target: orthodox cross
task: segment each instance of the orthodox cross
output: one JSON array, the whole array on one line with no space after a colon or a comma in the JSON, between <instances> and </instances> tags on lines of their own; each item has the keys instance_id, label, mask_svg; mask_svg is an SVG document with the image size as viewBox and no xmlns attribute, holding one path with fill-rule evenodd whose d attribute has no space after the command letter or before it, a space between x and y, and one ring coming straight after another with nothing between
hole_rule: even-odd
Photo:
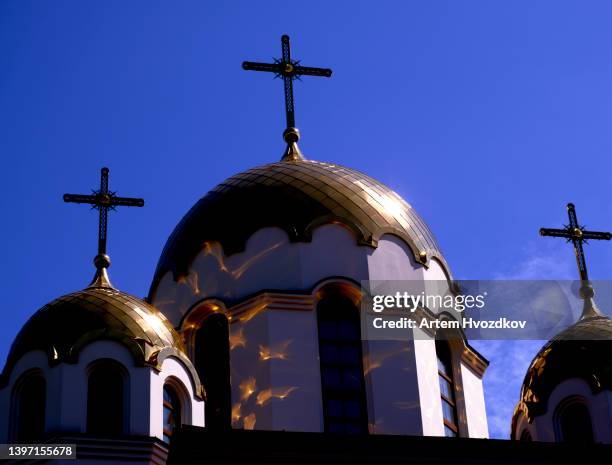
<instances>
[{"instance_id":1,"label":"orthodox cross","mask_svg":"<svg viewBox=\"0 0 612 465\"><path fill-rule=\"evenodd\" d=\"M284 82L285 102L286 112L287 128L294 128L295 124L293 86L293 79L299 79L303 75L330 77L332 73L332 69L300 66L300 60L292 60L291 57L289 36L283 35L281 39L282 47L282 59L274 59L274 63L265 63L244 61L242 65L243 69L247 70L262 71L275 73L276 77L282 77Z\"/></svg>"},{"instance_id":2,"label":"orthodox cross","mask_svg":"<svg viewBox=\"0 0 612 465\"><path fill-rule=\"evenodd\" d=\"M98 257L106 256L108 213L109 210L115 210L117 206L140 207L144 207L144 200L139 198L117 197L116 192L110 191L108 187L109 183L108 179L109 169L105 167L101 169L101 178L99 190L93 191L91 195L73 194L64 194L63 198L65 202L74 203L83 203L92 205L92 209L99 209Z\"/></svg>"},{"instance_id":3,"label":"orthodox cross","mask_svg":"<svg viewBox=\"0 0 612 465\"><path fill-rule=\"evenodd\" d=\"M583 243L587 243L589 239L598 240L608 240L612 239L612 233L606 232L587 231L584 227L578 223L575 207L572 203L568 203L567 208L569 220L569 224L562 229L540 228L540 235L545 236L559 237L566 238L568 242L572 242L573 244L581 280L584 284L588 282L588 276L586 263L583 248Z\"/></svg>"}]
</instances>

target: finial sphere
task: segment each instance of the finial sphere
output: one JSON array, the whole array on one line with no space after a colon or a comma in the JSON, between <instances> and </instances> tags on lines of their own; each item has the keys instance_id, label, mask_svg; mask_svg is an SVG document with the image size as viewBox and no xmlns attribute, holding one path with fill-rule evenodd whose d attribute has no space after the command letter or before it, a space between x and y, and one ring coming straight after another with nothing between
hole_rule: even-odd
<instances>
[{"instance_id":1,"label":"finial sphere","mask_svg":"<svg viewBox=\"0 0 612 465\"><path fill-rule=\"evenodd\" d=\"M111 261L109 256L105 254L99 254L95 256L94 260L94 264L97 269L107 268L110 267Z\"/></svg>"},{"instance_id":2,"label":"finial sphere","mask_svg":"<svg viewBox=\"0 0 612 465\"><path fill-rule=\"evenodd\" d=\"M298 129L294 127L288 127L283 133L283 137L285 141L289 144L298 142L300 138L300 133Z\"/></svg>"}]
</instances>

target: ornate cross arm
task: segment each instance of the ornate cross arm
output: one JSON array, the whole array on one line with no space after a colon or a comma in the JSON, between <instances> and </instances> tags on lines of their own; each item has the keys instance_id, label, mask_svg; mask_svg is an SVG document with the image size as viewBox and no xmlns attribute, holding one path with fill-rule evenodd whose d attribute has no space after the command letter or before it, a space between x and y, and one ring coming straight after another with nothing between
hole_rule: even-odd
<instances>
[{"instance_id":1,"label":"ornate cross arm","mask_svg":"<svg viewBox=\"0 0 612 465\"><path fill-rule=\"evenodd\" d=\"M586 240L592 239L599 240L611 240L612 238L612 233L608 232L583 231L583 239Z\"/></svg>"},{"instance_id":2,"label":"ornate cross arm","mask_svg":"<svg viewBox=\"0 0 612 465\"><path fill-rule=\"evenodd\" d=\"M331 69L326 68L306 67L297 65L294 69L294 74L297 75L322 76L323 77L331 77L332 73Z\"/></svg>"},{"instance_id":3,"label":"ornate cross arm","mask_svg":"<svg viewBox=\"0 0 612 465\"><path fill-rule=\"evenodd\" d=\"M92 195L70 194L63 194L63 200L68 203L78 203L95 204L96 200L96 196Z\"/></svg>"},{"instance_id":4,"label":"ornate cross arm","mask_svg":"<svg viewBox=\"0 0 612 465\"><path fill-rule=\"evenodd\" d=\"M275 63L273 64L256 62L244 61L242 64L243 69L246 70L261 71L268 72L272 72L280 75L283 71L281 67L280 63Z\"/></svg>"},{"instance_id":5,"label":"ornate cross arm","mask_svg":"<svg viewBox=\"0 0 612 465\"><path fill-rule=\"evenodd\" d=\"M569 239L571 238L571 234L565 229L544 228L540 228L540 235L542 236L561 237Z\"/></svg>"},{"instance_id":6,"label":"ornate cross arm","mask_svg":"<svg viewBox=\"0 0 612 465\"><path fill-rule=\"evenodd\" d=\"M313 76L330 77L332 74L332 69L301 66L299 61L291 59L290 42L288 35L283 35L281 39L282 51L282 59L274 59L274 63L266 63L246 61L242 63L243 69L256 71L271 72L275 74L275 77L282 77L284 82L285 105L286 115L287 129L295 127L295 116L293 90L293 81L303 75Z\"/></svg>"},{"instance_id":7,"label":"ornate cross arm","mask_svg":"<svg viewBox=\"0 0 612 465\"><path fill-rule=\"evenodd\" d=\"M593 317L601 314L592 300L594 293L591 285L589 281L586 261L583 248L583 244L590 240L612 240L612 233L608 232L588 231L578 223L575 207L571 202L567 206L569 224L562 229L548 228L541 228L540 233L542 236L561 237L566 239L573 244L577 264L581 281L582 281L581 294L585 302L583 313L583 318Z\"/></svg>"},{"instance_id":8,"label":"ornate cross arm","mask_svg":"<svg viewBox=\"0 0 612 465\"><path fill-rule=\"evenodd\" d=\"M111 201L110 203L113 207L116 206L139 207L144 207L144 199L140 198L115 197L111 197Z\"/></svg>"},{"instance_id":9,"label":"ornate cross arm","mask_svg":"<svg viewBox=\"0 0 612 465\"><path fill-rule=\"evenodd\" d=\"M258 62L244 61L242 65L243 69L256 71L271 72L276 74L279 76L292 76L297 77L303 75L314 76L331 77L332 73L332 69L324 68L308 67L296 65L287 66L287 64L280 62L269 64L271 63L262 63Z\"/></svg>"},{"instance_id":10,"label":"ornate cross arm","mask_svg":"<svg viewBox=\"0 0 612 465\"><path fill-rule=\"evenodd\" d=\"M64 194L63 198L65 202L71 203L88 204L99 211L98 240L98 257L96 257L96 266L99 268L105 268L109 266L110 262L106 254L108 215L108 210L114 210L117 206L140 207L144 207L144 200L140 198L119 197L113 192L108 189L108 176L109 172L108 168L102 168L101 173L100 186L99 190L95 191L91 195L75 194Z\"/></svg>"}]
</instances>

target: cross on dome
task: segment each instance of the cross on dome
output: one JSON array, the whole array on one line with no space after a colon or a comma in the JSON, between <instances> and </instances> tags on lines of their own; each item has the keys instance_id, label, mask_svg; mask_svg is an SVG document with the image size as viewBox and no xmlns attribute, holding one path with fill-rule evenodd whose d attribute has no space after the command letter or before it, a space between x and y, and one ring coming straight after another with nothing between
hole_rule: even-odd
<instances>
[{"instance_id":1,"label":"cross on dome","mask_svg":"<svg viewBox=\"0 0 612 465\"><path fill-rule=\"evenodd\" d=\"M583 226L578 223L577 217L574 204L568 202L567 207L569 220L569 224L565 225L563 229L545 228L540 228L540 235L544 236L559 237L567 239L567 242L572 242L577 262L581 283L580 295L585 301L582 318L585 318L602 315L592 300L594 293L591 283L589 282L586 262L583 247L589 239L598 240L608 240L612 239L612 233L608 232L589 231Z\"/></svg>"},{"instance_id":2,"label":"cross on dome","mask_svg":"<svg viewBox=\"0 0 612 465\"><path fill-rule=\"evenodd\" d=\"M287 127L284 133L284 138L289 145L288 149L282 159L294 161L304 159L296 144L299 139L299 132L295 127L295 115L293 89L293 79L299 79L302 75L326 77L331 77L333 70L326 68L308 67L300 65L300 61L291 59L290 40L288 35L281 36L282 52L282 58L278 59L274 59L274 63L267 63L244 61L242 65L243 69L248 70L270 72L275 73L275 77L282 77L284 85L286 120Z\"/></svg>"},{"instance_id":3,"label":"cross on dome","mask_svg":"<svg viewBox=\"0 0 612 465\"><path fill-rule=\"evenodd\" d=\"M117 206L138 207L144 207L144 200L140 198L118 197L115 192L109 190L109 169L105 167L101 169L101 177L99 190L92 191L91 195L77 194L64 194L63 198L66 203L79 203L92 205L92 209L97 209L99 213L98 244L98 255L94 258L94 263L97 269L96 276L92 285L99 284L103 285L107 287L111 287L105 270L110 266L110 259L107 253L108 210L115 210Z\"/></svg>"}]
</instances>

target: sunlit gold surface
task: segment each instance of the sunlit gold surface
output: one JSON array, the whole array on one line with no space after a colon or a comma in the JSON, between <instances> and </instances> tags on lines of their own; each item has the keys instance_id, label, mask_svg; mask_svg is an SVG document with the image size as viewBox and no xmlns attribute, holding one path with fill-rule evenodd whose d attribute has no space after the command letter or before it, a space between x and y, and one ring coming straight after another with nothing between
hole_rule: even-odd
<instances>
[{"instance_id":1,"label":"sunlit gold surface","mask_svg":"<svg viewBox=\"0 0 612 465\"><path fill-rule=\"evenodd\" d=\"M402 346L398 344L390 349L382 351L378 351L373 353L369 355L364 355L363 360L364 371L364 375L367 375L378 368L382 367L387 359L391 358L410 351L409 347Z\"/></svg>"},{"instance_id":2,"label":"sunlit gold surface","mask_svg":"<svg viewBox=\"0 0 612 465\"><path fill-rule=\"evenodd\" d=\"M232 424L236 424L241 418L241 403L236 403L234 404L233 404L231 412Z\"/></svg>"},{"instance_id":3,"label":"sunlit gold surface","mask_svg":"<svg viewBox=\"0 0 612 465\"><path fill-rule=\"evenodd\" d=\"M270 400L275 399L283 400L286 398L294 391L299 388L293 386L291 387L286 387L272 388L263 390L258 393L256 398L256 402L258 406L263 406L267 404Z\"/></svg>"},{"instance_id":4,"label":"sunlit gold surface","mask_svg":"<svg viewBox=\"0 0 612 465\"><path fill-rule=\"evenodd\" d=\"M244 328L239 328L238 330L232 331L229 337L230 341L229 340L230 351L240 347L246 348L247 340L244 334Z\"/></svg>"},{"instance_id":5,"label":"sunlit gold surface","mask_svg":"<svg viewBox=\"0 0 612 465\"><path fill-rule=\"evenodd\" d=\"M256 420L256 413L252 413L246 416L245 415L243 422L245 431L246 430L252 430L255 428Z\"/></svg>"},{"instance_id":6,"label":"sunlit gold surface","mask_svg":"<svg viewBox=\"0 0 612 465\"><path fill-rule=\"evenodd\" d=\"M612 363L609 356L612 351L612 320L604 316L598 316L588 319L582 319L557 335L542 348L533 360L528 370L523 383L520 400L513 417L513 426L517 420L517 415L521 412L531 421L536 417L547 412L549 398L554 389L564 380L572 378L578 378L586 382L594 393L599 392L603 389L612 390Z\"/></svg>"},{"instance_id":7,"label":"sunlit gold surface","mask_svg":"<svg viewBox=\"0 0 612 465\"><path fill-rule=\"evenodd\" d=\"M154 290L159 279L168 271L173 271L175 280L187 274L190 264L208 242L218 242L226 256L243 251L248 238L260 228L277 227L285 230L291 242L310 242L314 229L324 224L343 224L352 231L358 244L376 247L379 239L385 232L400 236L411 248L416 260L426 263L433 257L445 263L432 233L411 206L392 190L370 177L355 170L338 165L308 160L278 162L251 169L227 179L207 194L187 213L171 235L160 258L152 288Z\"/></svg>"},{"instance_id":8,"label":"sunlit gold surface","mask_svg":"<svg viewBox=\"0 0 612 465\"><path fill-rule=\"evenodd\" d=\"M16 338L10 351L5 372L10 370L14 363L27 352L34 350L41 350L47 353L53 363L76 361L81 347L98 339L113 339L127 345L133 353L139 353L139 363L155 363L157 353L166 348L173 348L184 352L184 345L181 337L174 329L168 320L154 307L144 301L109 287L89 287L81 291L58 298L37 311L24 326Z\"/></svg>"},{"instance_id":9,"label":"sunlit gold surface","mask_svg":"<svg viewBox=\"0 0 612 465\"><path fill-rule=\"evenodd\" d=\"M287 360L289 357L288 352L288 348L292 342L292 340L285 340L271 347L263 345L259 345L259 358L261 361L274 360L274 359L281 360Z\"/></svg>"},{"instance_id":10,"label":"sunlit gold surface","mask_svg":"<svg viewBox=\"0 0 612 465\"><path fill-rule=\"evenodd\" d=\"M241 400L244 401L248 400L257 390L257 386L256 381L254 377L249 377L241 382L239 385L240 394L241 396Z\"/></svg>"}]
</instances>

